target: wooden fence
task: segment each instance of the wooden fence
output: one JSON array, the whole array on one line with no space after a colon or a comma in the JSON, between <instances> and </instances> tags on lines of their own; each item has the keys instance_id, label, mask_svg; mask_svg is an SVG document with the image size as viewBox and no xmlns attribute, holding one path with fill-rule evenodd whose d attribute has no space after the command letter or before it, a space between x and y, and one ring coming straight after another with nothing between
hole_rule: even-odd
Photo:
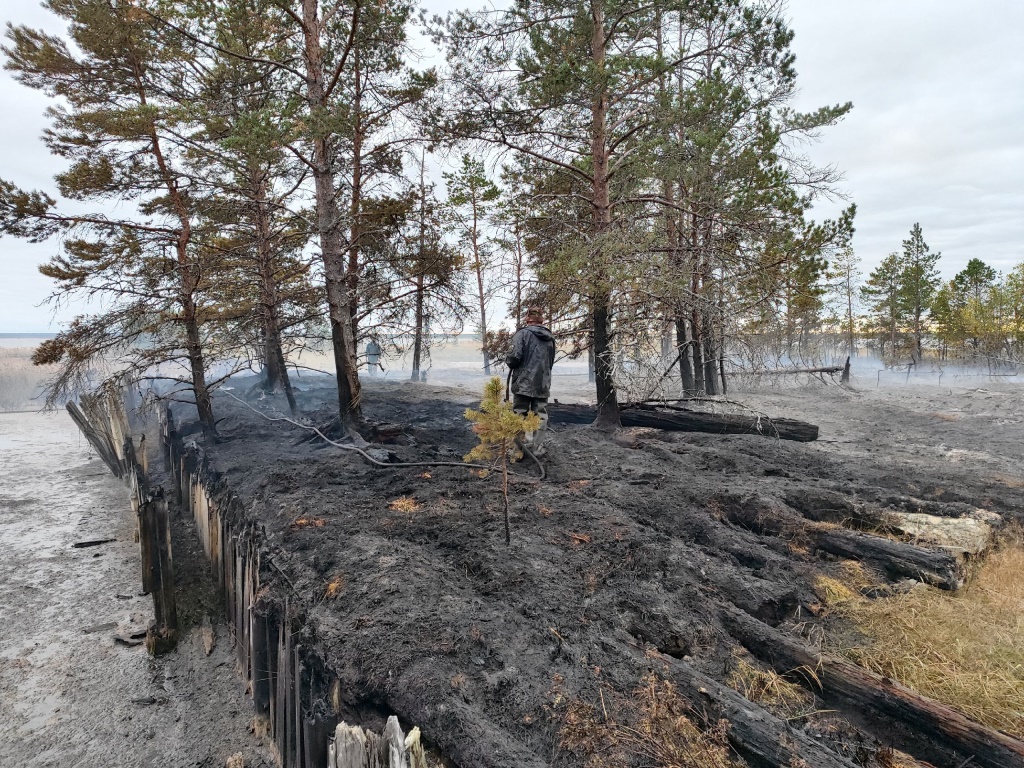
<instances>
[{"instance_id":1,"label":"wooden fence","mask_svg":"<svg viewBox=\"0 0 1024 768\"><path fill-rule=\"evenodd\" d=\"M284 571L274 565L262 523L247 516L242 503L211 464L200 446L179 436L171 409L163 406L157 410L161 454L173 500L192 516L201 542L223 596L225 610L231 625L238 671L248 683L257 717L283 768L428 768L428 764L417 727L404 736L396 717L390 717L382 735L340 721L342 679L329 668L306 630L304 612L308 601L296 591Z\"/></svg>"},{"instance_id":2,"label":"wooden fence","mask_svg":"<svg viewBox=\"0 0 1024 768\"><path fill-rule=\"evenodd\" d=\"M104 389L66 405L69 414L112 473L129 485L132 510L137 518L141 554L143 591L153 595L155 619L147 634L147 646L154 655L174 648L178 634L168 500L192 516L203 550L212 565L232 631L237 668L248 684L260 728L265 734L281 768L429 768L418 727L404 735L395 716L389 718L382 734L340 721L341 677L331 672L304 632L304 601L281 570L274 568L261 524L245 516L242 503L210 466L203 450L194 442L185 440L177 432L171 410L163 404L156 408L160 452L167 479L165 488L151 483L142 423L135 423L140 438L137 444L132 438L132 409L126 407L127 393Z\"/></svg>"},{"instance_id":3,"label":"wooden fence","mask_svg":"<svg viewBox=\"0 0 1024 768\"><path fill-rule=\"evenodd\" d=\"M174 588L173 563L168 506L160 487L151 487L148 474L148 462L144 434L140 437L138 449L133 439L128 409L125 404L126 392L105 389L81 397L80 403L69 402L66 407L74 422L114 475L123 480L129 486L131 506L137 522L137 534L141 551L143 592L153 595L155 622L147 629L146 646L155 655L172 649L176 646L178 626Z\"/></svg>"}]
</instances>

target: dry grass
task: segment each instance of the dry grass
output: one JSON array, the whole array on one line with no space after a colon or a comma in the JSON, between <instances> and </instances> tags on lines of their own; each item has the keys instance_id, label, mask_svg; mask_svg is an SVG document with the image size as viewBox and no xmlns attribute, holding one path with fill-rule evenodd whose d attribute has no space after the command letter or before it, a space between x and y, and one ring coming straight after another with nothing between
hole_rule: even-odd
<instances>
[{"instance_id":1,"label":"dry grass","mask_svg":"<svg viewBox=\"0 0 1024 768\"><path fill-rule=\"evenodd\" d=\"M835 612L850 619L869 640L862 643L849 643L830 648L871 670L898 681L927 696L946 703L975 720L1024 738L1024 535L1018 530L980 566L972 582L956 595L920 584L909 592L884 599L868 600L852 589L850 584L825 579L818 582L819 594Z\"/></svg>"},{"instance_id":2,"label":"dry grass","mask_svg":"<svg viewBox=\"0 0 1024 768\"><path fill-rule=\"evenodd\" d=\"M420 503L413 496L403 496L394 500L389 503L389 510L402 512L410 515L420 511L421 507Z\"/></svg>"},{"instance_id":3,"label":"dry grass","mask_svg":"<svg viewBox=\"0 0 1024 768\"><path fill-rule=\"evenodd\" d=\"M1024 479L1003 473L993 473L991 476L992 481L999 483L1007 487L1017 489L1024 488Z\"/></svg>"},{"instance_id":4,"label":"dry grass","mask_svg":"<svg viewBox=\"0 0 1024 768\"><path fill-rule=\"evenodd\" d=\"M561 715L560 746L582 758L585 768L628 768L637 764L661 768L737 768L743 764L733 759L726 738L728 724L722 721L709 731L701 731L689 717L691 710L687 702L679 696L672 684L649 673L630 697L621 696L606 688L601 689L598 701L592 704L576 700L567 703Z\"/></svg>"},{"instance_id":5,"label":"dry grass","mask_svg":"<svg viewBox=\"0 0 1024 768\"><path fill-rule=\"evenodd\" d=\"M814 588L820 599L828 606L836 606L845 605L860 598L863 591L878 584L878 579L868 572L860 562L848 560L840 564L837 578L823 575L819 575L814 582Z\"/></svg>"},{"instance_id":6,"label":"dry grass","mask_svg":"<svg viewBox=\"0 0 1024 768\"><path fill-rule=\"evenodd\" d=\"M326 585L324 591L324 599L334 599L341 595L346 586L346 580L344 574L336 574Z\"/></svg>"},{"instance_id":7,"label":"dry grass","mask_svg":"<svg viewBox=\"0 0 1024 768\"><path fill-rule=\"evenodd\" d=\"M31 361L32 347L0 347L0 411L37 410L42 407L42 401L35 399L40 393L45 382L56 370L55 366L34 366Z\"/></svg>"},{"instance_id":8,"label":"dry grass","mask_svg":"<svg viewBox=\"0 0 1024 768\"><path fill-rule=\"evenodd\" d=\"M815 697L798 684L790 681L773 670L761 667L747 654L736 652L734 656L734 665L727 684L751 701L760 705L779 717L792 718L807 714L813 710ZM814 677L814 670L801 669L805 676Z\"/></svg>"}]
</instances>

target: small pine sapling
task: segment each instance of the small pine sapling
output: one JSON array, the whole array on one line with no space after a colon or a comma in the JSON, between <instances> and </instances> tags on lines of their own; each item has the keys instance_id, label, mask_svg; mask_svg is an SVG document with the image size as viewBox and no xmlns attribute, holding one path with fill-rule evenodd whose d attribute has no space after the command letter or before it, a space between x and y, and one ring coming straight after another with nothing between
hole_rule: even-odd
<instances>
[{"instance_id":1,"label":"small pine sapling","mask_svg":"<svg viewBox=\"0 0 1024 768\"><path fill-rule=\"evenodd\" d=\"M510 543L508 471L508 464L522 455L516 440L523 433L539 429L541 423L538 415L531 412L524 416L514 413L511 403L502 400L502 384L500 379L495 377L486 384L480 410L467 409L464 417L473 423L473 430L481 442L463 457L466 462L482 461L487 462L493 461L496 469L501 471L506 544Z\"/></svg>"}]
</instances>

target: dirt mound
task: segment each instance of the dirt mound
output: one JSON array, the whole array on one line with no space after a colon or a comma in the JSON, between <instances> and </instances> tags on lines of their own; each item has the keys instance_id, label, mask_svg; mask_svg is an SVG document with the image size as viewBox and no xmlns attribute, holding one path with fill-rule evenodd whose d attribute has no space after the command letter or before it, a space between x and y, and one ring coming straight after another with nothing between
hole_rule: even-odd
<instances>
[{"instance_id":1,"label":"dirt mound","mask_svg":"<svg viewBox=\"0 0 1024 768\"><path fill-rule=\"evenodd\" d=\"M912 578L955 589L968 570L964 554L901 532L886 510L962 519L980 507L1019 516L1021 505L1011 483L999 489L974 468L947 463L942 474L862 448L840 452L819 446L745 435L715 436L629 428L610 439L585 427L559 427L550 438L546 481L536 482L527 464L513 483L511 546L505 546L498 483L453 466L377 469L357 454L303 439L308 432L284 422L271 422L223 395L217 401L222 442L205 447L212 467L263 525L283 589L302 604L308 636L303 638L340 677L340 706L349 718L377 727L390 712L418 726L449 760L460 766L642 765L645 752L625 735L658 720L649 708L627 702L663 700L707 729L723 717L732 723L721 735L748 764L892 765L892 745L940 765L959 765L971 746L880 708L857 714L849 696L824 690L814 670L777 669L806 688L793 702L768 700L765 709L732 692L746 669L769 671L769 653L743 635L763 626L762 637L798 624L806 646L822 602L813 585L821 573L842 579L841 560L860 559L884 581L901 584ZM386 449L392 462L458 461L475 443L462 412L478 400L470 393L415 384L370 386L364 408L369 420L404 426ZM332 387L302 392L299 402L313 425L330 421ZM264 400L252 405L276 416L278 404ZM639 687L664 695L636 698Z\"/></svg>"}]
</instances>

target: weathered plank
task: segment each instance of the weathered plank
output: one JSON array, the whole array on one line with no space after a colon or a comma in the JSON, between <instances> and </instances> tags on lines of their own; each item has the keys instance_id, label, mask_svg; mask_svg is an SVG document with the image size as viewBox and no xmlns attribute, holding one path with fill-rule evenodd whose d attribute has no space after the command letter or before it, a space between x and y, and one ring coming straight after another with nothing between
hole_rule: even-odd
<instances>
[{"instance_id":1,"label":"weathered plank","mask_svg":"<svg viewBox=\"0 0 1024 768\"><path fill-rule=\"evenodd\" d=\"M138 524L141 556L142 576L142 591L147 594L152 594L157 590L158 578L157 571L159 564L156 541L157 533L156 513L155 504L151 501L146 501L138 506Z\"/></svg>"},{"instance_id":2,"label":"weathered plank","mask_svg":"<svg viewBox=\"0 0 1024 768\"><path fill-rule=\"evenodd\" d=\"M167 633L168 639L176 638L178 625L175 598L173 560L168 505L164 499L159 498L150 503L154 510L156 553L158 562L157 577L154 583L156 618L159 628Z\"/></svg>"},{"instance_id":3,"label":"weathered plank","mask_svg":"<svg viewBox=\"0 0 1024 768\"><path fill-rule=\"evenodd\" d=\"M341 721L336 728L333 742L329 750L329 768L369 768L369 758L367 746L367 733L360 726L351 726Z\"/></svg>"},{"instance_id":4,"label":"weathered plank","mask_svg":"<svg viewBox=\"0 0 1024 768\"><path fill-rule=\"evenodd\" d=\"M123 474L119 458L105 435L101 436L79 405L73 402L68 402L65 407L69 414L87 440L115 477L121 478Z\"/></svg>"},{"instance_id":5,"label":"weathered plank","mask_svg":"<svg viewBox=\"0 0 1024 768\"><path fill-rule=\"evenodd\" d=\"M392 715L387 720L383 735L381 757L386 759L388 768L408 768L405 749L405 737L400 727L397 717Z\"/></svg>"},{"instance_id":6,"label":"weathered plank","mask_svg":"<svg viewBox=\"0 0 1024 768\"><path fill-rule=\"evenodd\" d=\"M268 648L268 620L265 604L258 600L251 606L251 633L250 637L251 649L250 653L251 661L251 686L254 709L258 716L270 717L271 705L271 684L272 672L270 666Z\"/></svg>"}]
</instances>

